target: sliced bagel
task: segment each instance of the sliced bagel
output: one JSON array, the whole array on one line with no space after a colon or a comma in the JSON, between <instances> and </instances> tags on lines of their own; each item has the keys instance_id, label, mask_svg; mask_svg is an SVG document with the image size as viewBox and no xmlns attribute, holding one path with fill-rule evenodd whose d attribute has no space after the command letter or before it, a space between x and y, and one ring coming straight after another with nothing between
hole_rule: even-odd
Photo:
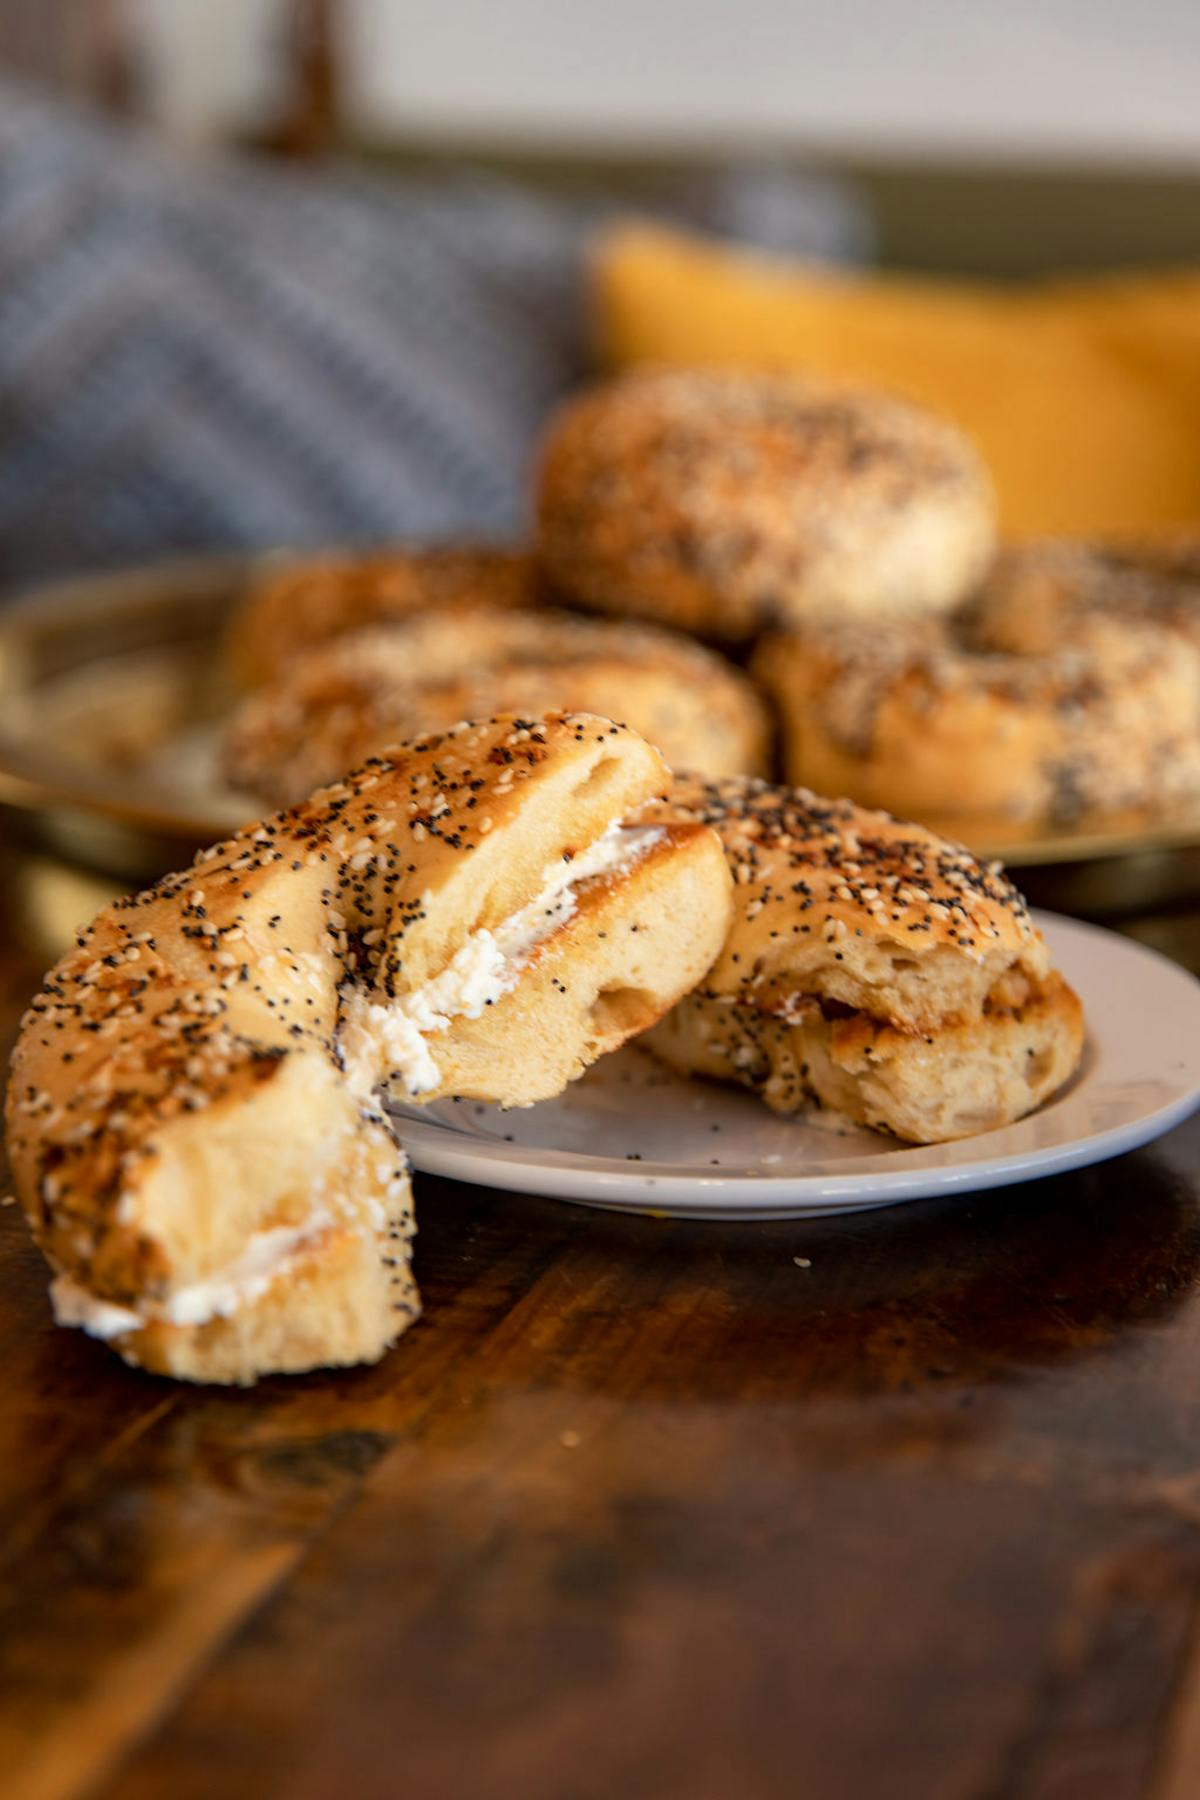
<instances>
[{"instance_id":1,"label":"sliced bagel","mask_svg":"<svg viewBox=\"0 0 1200 1800\"><path fill-rule=\"evenodd\" d=\"M51 974L24 1020L12 1067L6 1120L16 1193L54 1270L57 1316L111 1341L128 1361L191 1380L250 1382L262 1373L375 1359L417 1315L409 1262L412 1215L407 1163L380 1091L418 1102L457 1092L517 1105L553 1095L593 1060L660 1016L700 977L720 948L729 919L730 881L719 843L703 824L673 819L622 828L621 819L667 786L662 758L632 733L590 716L558 714L543 720L495 719L401 746L344 780L205 853L194 868L107 908Z\"/></svg>"},{"instance_id":2,"label":"sliced bagel","mask_svg":"<svg viewBox=\"0 0 1200 1800\"><path fill-rule=\"evenodd\" d=\"M981 866L968 852L922 827L800 791L742 779L709 784L683 777L668 800L646 808L646 819L688 819L713 825L725 845L735 883L733 922L722 953L702 982L646 1038L647 1045L676 1070L751 1086L778 1112L820 1111L918 1143L958 1138L1013 1121L1053 1094L1076 1068L1083 1047L1083 1020L1078 998L1050 965L1049 953L1020 896L996 866Z\"/></svg>"}]
</instances>

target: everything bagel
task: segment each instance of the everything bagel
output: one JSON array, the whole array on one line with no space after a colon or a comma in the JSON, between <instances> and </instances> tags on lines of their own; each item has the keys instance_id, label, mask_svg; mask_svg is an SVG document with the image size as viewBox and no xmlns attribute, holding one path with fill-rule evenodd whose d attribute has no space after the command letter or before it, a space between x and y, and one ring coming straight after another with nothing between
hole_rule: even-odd
<instances>
[{"instance_id":1,"label":"everything bagel","mask_svg":"<svg viewBox=\"0 0 1200 1800\"><path fill-rule=\"evenodd\" d=\"M744 780L705 783L684 778L667 801L651 803L644 818L708 823L721 836L735 881L733 921L723 951L703 981L645 1038L648 1045L675 1070L750 1086L777 1112L820 1111L921 1144L953 1139L1010 1122L1035 1108L1068 1078L1082 1054L1083 1022L1078 998L1051 966L1047 948L1018 893L1002 874L925 828L801 790Z\"/></svg>"},{"instance_id":2,"label":"everything bagel","mask_svg":"<svg viewBox=\"0 0 1200 1800\"><path fill-rule=\"evenodd\" d=\"M22 1023L7 1098L8 1143L17 1196L54 1271L57 1317L108 1340L129 1362L191 1380L249 1382L262 1373L376 1359L414 1318L418 1303L409 1266L412 1214L407 1162L380 1094L419 1103L453 1093L522 1106L557 1092L596 1058L661 1016L714 959L728 925L730 877L714 834L691 821L620 822L668 782L661 757L632 733L588 715L497 719L403 745L302 805L268 819L207 852L194 867L106 909L49 977Z\"/></svg>"},{"instance_id":3,"label":"everything bagel","mask_svg":"<svg viewBox=\"0 0 1200 1800\"><path fill-rule=\"evenodd\" d=\"M397 621L423 610L444 611L464 606L531 607L539 600L539 578L531 555L491 545L403 546L372 552L347 552L280 559L252 581L233 620L227 656L234 676L240 686L252 687L268 679L297 654L361 627Z\"/></svg>"},{"instance_id":4,"label":"everything bagel","mask_svg":"<svg viewBox=\"0 0 1200 1800\"><path fill-rule=\"evenodd\" d=\"M1034 656L1087 642L1116 625L1166 632L1200 654L1200 531L1177 531L1154 538L1097 542L1045 539L1014 545L1004 550L966 615L975 638L995 649Z\"/></svg>"},{"instance_id":5,"label":"everything bagel","mask_svg":"<svg viewBox=\"0 0 1200 1800\"><path fill-rule=\"evenodd\" d=\"M537 505L539 556L553 590L582 607L658 620L722 642L743 643L765 628L829 616L877 621L943 612L960 602L980 578L994 550L993 498L986 474L971 445L950 425L892 396L824 387L782 374L653 370L626 374L567 402L549 428L543 447Z\"/></svg>"},{"instance_id":6,"label":"everything bagel","mask_svg":"<svg viewBox=\"0 0 1200 1800\"><path fill-rule=\"evenodd\" d=\"M753 669L776 704L789 780L913 817L1035 820L1059 827L1126 809L1158 810L1200 789L1200 654L1156 625L1106 615L1092 620L1086 633L1063 633L1037 652L998 647L967 627L930 622L880 634L849 626L768 635L757 649Z\"/></svg>"},{"instance_id":7,"label":"everything bagel","mask_svg":"<svg viewBox=\"0 0 1200 1800\"><path fill-rule=\"evenodd\" d=\"M558 706L621 719L658 748L673 767L695 768L712 775L764 772L769 731L765 706L747 678L715 653L673 632L614 621L581 619L549 609L541 613L468 607L453 613L425 612L391 626L355 632L295 657L277 676L244 699L226 730L221 758L229 783L272 804L285 804L393 741L469 718L514 710L537 714Z\"/></svg>"}]
</instances>

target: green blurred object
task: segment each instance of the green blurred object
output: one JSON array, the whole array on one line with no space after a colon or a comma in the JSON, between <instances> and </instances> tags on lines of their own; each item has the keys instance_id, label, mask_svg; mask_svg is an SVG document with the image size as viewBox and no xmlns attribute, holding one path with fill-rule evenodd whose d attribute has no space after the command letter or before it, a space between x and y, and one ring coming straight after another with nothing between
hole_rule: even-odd
<instances>
[{"instance_id":1,"label":"green blurred object","mask_svg":"<svg viewBox=\"0 0 1200 1800\"><path fill-rule=\"evenodd\" d=\"M899 158L855 153L795 156L774 152L715 157L711 147L643 155L635 147L605 155L517 150L470 138L434 149L417 143L353 143L347 147L361 157L406 171L430 172L465 162L562 194L605 193L634 207L649 206L690 179L710 179L722 169L768 167L782 174L822 172L849 180L873 221L878 263L919 272L1014 278L1051 273L1194 262L1200 257L1200 171L1171 166L972 159Z\"/></svg>"}]
</instances>

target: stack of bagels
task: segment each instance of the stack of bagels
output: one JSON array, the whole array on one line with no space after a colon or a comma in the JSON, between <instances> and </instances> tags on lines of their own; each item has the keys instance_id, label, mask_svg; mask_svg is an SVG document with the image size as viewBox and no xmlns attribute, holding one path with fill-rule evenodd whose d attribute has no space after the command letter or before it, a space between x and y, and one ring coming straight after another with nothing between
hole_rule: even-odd
<instances>
[{"instance_id":1,"label":"stack of bagels","mask_svg":"<svg viewBox=\"0 0 1200 1800\"><path fill-rule=\"evenodd\" d=\"M998 544L991 482L971 444L951 425L891 396L823 387L787 375L652 369L601 384L568 403L548 427L540 460L534 541L526 551L446 547L292 562L255 583L235 628L232 664L244 693L223 740L224 776L263 803L288 802L395 738L508 708L578 707L624 720L657 744L672 765L711 777L778 772L791 782L993 836L1010 820L1052 829L1134 812L1159 815L1200 791L1200 531L1148 542Z\"/></svg>"},{"instance_id":2,"label":"stack of bagels","mask_svg":"<svg viewBox=\"0 0 1200 1800\"><path fill-rule=\"evenodd\" d=\"M226 773L278 810L97 919L33 1001L14 1054L6 1117L16 1192L53 1270L54 1310L142 1366L190 1380L250 1382L262 1374L376 1359L417 1316L411 1192L401 1113L449 1097L531 1106L635 1036L675 1071L748 1087L775 1111L867 1127L911 1143L943 1142L1009 1123L1053 1096L1079 1064L1083 1014L1018 893L1000 871L929 829L857 803L938 812L937 769L997 807L1039 814L1185 790L1194 779L1200 683L1189 596L1200 571L1188 545L1118 554L1065 546L997 554L987 474L956 431L900 402L761 376L650 372L599 388L563 410L544 445L535 550L446 547L291 561L257 583L234 625L230 662L244 693L224 739ZM786 782L772 781L771 702L779 722Z\"/></svg>"}]
</instances>

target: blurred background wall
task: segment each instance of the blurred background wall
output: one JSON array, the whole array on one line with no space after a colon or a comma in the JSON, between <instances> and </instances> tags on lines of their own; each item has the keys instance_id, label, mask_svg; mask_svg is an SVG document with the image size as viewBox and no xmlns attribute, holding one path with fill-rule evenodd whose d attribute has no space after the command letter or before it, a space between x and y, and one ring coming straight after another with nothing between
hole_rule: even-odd
<instances>
[{"instance_id":1,"label":"blurred background wall","mask_svg":"<svg viewBox=\"0 0 1200 1800\"><path fill-rule=\"evenodd\" d=\"M534 442L548 406L603 357L671 354L657 339L601 344L594 254L602 222L634 211L717 241L791 258L797 270L841 264L1001 277L1182 264L1182 287L1165 285L1134 347L1077 320L1063 355L1087 365L1090 421L1100 394L1116 395L1117 441L1171 446L1190 518L1196 462L1190 400L1199 380L1191 282L1200 240L1200 3L1178 0L413 0L0 0L0 583L53 567L127 561L183 545L310 542L521 528ZM900 387L988 434L958 385L921 387L911 332L891 373L859 345L842 372ZM971 337L967 373L1003 413L1015 391ZM677 335L696 288L661 288L640 306ZM971 290L950 303L1003 320L1013 295ZM1080 383L1042 384L1054 418L1077 414ZM952 347L940 314L926 362L941 367ZM1024 328L1010 366L1041 369ZM709 310L720 326L731 312L725 289ZM1164 350L1167 314L1176 322L1176 354ZM1013 467L1033 467L1021 438Z\"/></svg>"},{"instance_id":2,"label":"blurred background wall","mask_svg":"<svg viewBox=\"0 0 1200 1800\"><path fill-rule=\"evenodd\" d=\"M348 128L370 135L476 137L527 143L662 144L764 141L827 151L951 152L1200 162L1200 7L1192 0L710 0L355 0L37 0L0 0L5 60L63 81L92 84L190 135L261 128L285 103L290 64L310 57L309 79L319 88L323 53L335 59L339 101Z\"/></svg>"},{"instance_id":3,"label":"blurred background wall","mask_svg":"<svg viewBox=\"0 0 1200 1800\"><path fill-rule=\"evenodd\" d=\"M1200 134L1195 78L1200 46L1200 9L1193 0L788 0L607 0L605 4L509 0L501 9L487 0L354 1L347 40L364 117L384 128L403 120L437 130L485 120L494 129L558 136L573 130L602 138L780 140L812 147L983 148L1198 155Z\"/></svg>"},{"instance_id":4,"label":"blurred background wall","mask_svg":"<svg viewBox=\"0 0 1200 1800\"><path fill-rule=\"evenodd\" d=\"M91 97L194 143L234 138L301 155L344 146L409 164L465 157L537 180L613 183L740 151L797 163L819 161L854 179L869 204L881 261L917 268L1004 274L1191 258L1200 248L1200 5L1188 0L605 0L184 0L0 0L0 65Z\"/></svg>"}]
</instances>

